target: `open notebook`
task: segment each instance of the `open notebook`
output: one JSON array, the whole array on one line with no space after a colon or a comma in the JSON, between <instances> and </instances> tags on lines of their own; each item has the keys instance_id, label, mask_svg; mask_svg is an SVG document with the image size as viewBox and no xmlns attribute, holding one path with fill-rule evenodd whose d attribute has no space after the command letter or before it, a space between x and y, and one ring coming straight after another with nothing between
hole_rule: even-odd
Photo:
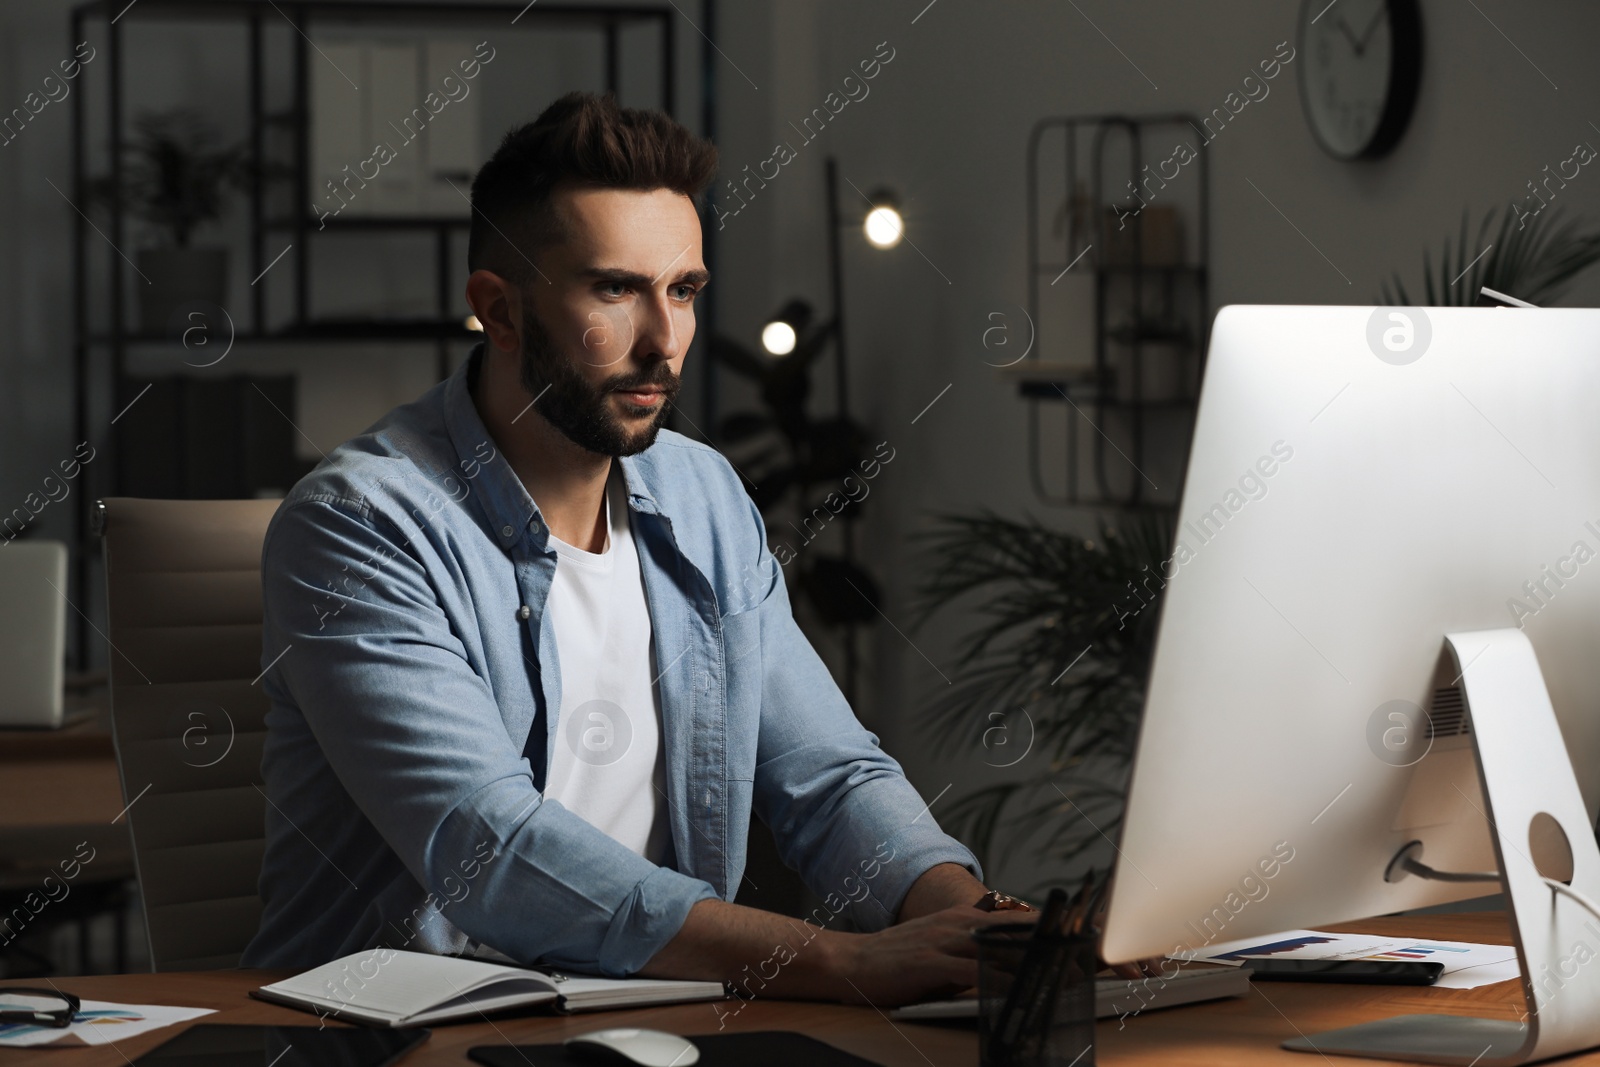
<instances>
[{"instance_id":1,"label":"open notebook","mask_svg":"<svg viewBox=\"0 0 1600 1067\"><path fill-rule=\"evenodd\" d=\"M338 1019L390 1027L408 1027L464 1019L475 1019L494 1011L544 1004L570 1012L722 999L726 993L719 982L638 979L609 979L569 976L477 960L387 949L374 949L347 956L282 981L258 988L252 996Z\"/></svg>"}]
</instances>

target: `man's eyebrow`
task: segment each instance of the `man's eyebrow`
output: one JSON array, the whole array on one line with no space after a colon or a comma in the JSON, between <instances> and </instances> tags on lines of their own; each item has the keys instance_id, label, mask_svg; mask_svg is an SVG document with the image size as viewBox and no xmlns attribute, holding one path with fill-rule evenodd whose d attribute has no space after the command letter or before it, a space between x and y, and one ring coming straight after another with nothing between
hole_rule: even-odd
<instances>
[{"instance_id":1,"label":"man's eyebrow","mask_svg":"<svg viewBox=\"0 0 1600 1067\"><path fill-rule=\"evenodd\" d=\"M625 285L635 288L649 289L653 286L655 279L640 273L620 268L593 267L581 271L582 275L600 281ZM683 272L676 276L674 284L693 284L704 285L710 280L710 272L704 269L692 269Z\"/></svg>"}]
</instances>

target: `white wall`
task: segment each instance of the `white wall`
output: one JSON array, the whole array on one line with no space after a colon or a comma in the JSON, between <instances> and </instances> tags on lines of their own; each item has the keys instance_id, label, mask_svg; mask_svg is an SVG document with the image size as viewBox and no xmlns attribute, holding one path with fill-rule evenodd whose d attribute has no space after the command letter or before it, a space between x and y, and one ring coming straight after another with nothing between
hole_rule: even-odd
<instances>
[{"instance_id":1,"label":"white wall","mask_svg":"<svg viewBox=\"0 0 1600 1067\"><path fill-rule=\"evenodd\" d=\"M1212 0L1206 3L1079 1L827 3L741 4L726 16L723 50L761 84L757 92L725 65L720 76L725 110L765 114L765 129L724 127L723 157L740 165L766 158L775 139L796 140L789 128L883 40L896 50L865 100L850 104L745 213L727 223L725 272L747 306L723 306L726 326L752 342L762 317L792 293L806 294L825 308L821 166L827 152L862 190L886 183L904 195L910 246L879 254L851 234L845 254L857 414L899 450L878 481L864 523L869 564L886 580L888 617L908 630L908 597L922 573L905 540L936 512L987 507L1091 530L1093 516L1037 504L1027 481L1022 401L986 367L982 337L991 313L1025 304L1024 145L1030 126L1044 115L1209 111L1296 30L1297 4L1264 0ZM1212 303L1368 303L1394 269L1420 281L1421 252L1455 231L1463 209L1503 208L1544 165L1567 157L1577 140L1600 142L1592 45L1600 36L1600 8L1574 0L1525 4L1423 0L1426 39L1424 83L1410 131L1391 156L1376 163L1338 163L1321 153L1304 124L1293 64L1212 143ZM945 683L905 636L879 625L870 640L873 682L861 709L929 798L957 782L934 813L987 772L975 720L969 752L943 760L930 755L922 708ZM946 675L953 670L959 621L947 618L909 638ZM1600 223L1600 174L1583 173L1557 202ZM1033 882L1036 864L1020 858L1003 872L1013 885ZM1600 293L1599 271L1564 302L1590 305ZM948 382L954 386L914 427L909 422Z\"/></svg>"}]
</instances>

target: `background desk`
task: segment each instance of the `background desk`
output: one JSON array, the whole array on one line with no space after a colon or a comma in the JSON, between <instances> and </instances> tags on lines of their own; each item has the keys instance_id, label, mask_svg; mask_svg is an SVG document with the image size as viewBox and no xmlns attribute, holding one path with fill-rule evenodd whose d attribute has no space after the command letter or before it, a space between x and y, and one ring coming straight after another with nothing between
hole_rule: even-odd
<instances>
[{"instance_id":1,"label":"background desk","mask_svg":"<svg viewBox=\"0 0 1600 1067\"><path fill-rule=\"evenodd\" d=\"M93 712L90 719L56 731L0 729L0 913L12 914L30 892L39 891L46 876L60 874L60 864L78 855L92 855L62 903L49 905L23 938L0 950L8 974L35 973L50 962L35 954L47 948L39 936L64 923L79 925L77 973L87 973L94 965L92 954L104 960L98 966L116 969L138 965L149 957L139 950L130 961L125 925L134 873L131 844L111 735L105 722L103 690L98 696L69 693L68 706L75 711ZM116 918L108 940L92 953L88 924L106 913ZM79 843L87 843L94 853L79 850Z\"/></svg>"},{"instance_id":2,"label":"background desk","mask_svg":"<svg viewBox=\"0 0 1600 1067\"><path fill-rule=\"evenodd\" d=\"M1150 1013L1127 1021L1108 1020L1097 1027L1097 1061L1103 1064L1192 1065L1318 1064L1319 1058L1278 1048L1286 1038L1412 1011L1517 1018L1524 1008L1515 982L1466 991L1419 988L1272 984L1241 998ZM890 1067L973 1067L978 1059L975 1029L968 1025L892 1023L875 1008L756 1000L728 1022L728 1030L798 1030ZM285 976L287 972L235 971L186 974L103 976L60 980L61 987L85 998L217 1008L199 1022L315 1025L315 1016L247 999L247 990ZM467 1063L466 1049L477 1044L554 1042L578 1032L609 1025L647 1026L691 1035L717 1032L717 1016L709 1004L698 1004L571 1017L525 1017L434 1027L432 1039L403 1061L404 1067ZM1509 944L1506 922L1499 913L1374 920L1335 928L1353 931ZM181 1029L173 1027L103 1048L62 1051L0 1049L0 1067L47 1062L52 1067L121 1067ZM1563 1060L1563 1064L1600 1064L1600 1053Z\"/></svg>"},{"instance_id":3,"label":"background desk","mask_svg":"<svg viewBox=\"0 0 1600 1067\"><path fill-rule=\"evenodd\" d=\"M106 825L122 811L124 805L103 691L83 696L72 694L66 705L73 714L88 714L88 720L57 730L0 729L0 830L57 826Z\"/></svg>"}]
</instances>

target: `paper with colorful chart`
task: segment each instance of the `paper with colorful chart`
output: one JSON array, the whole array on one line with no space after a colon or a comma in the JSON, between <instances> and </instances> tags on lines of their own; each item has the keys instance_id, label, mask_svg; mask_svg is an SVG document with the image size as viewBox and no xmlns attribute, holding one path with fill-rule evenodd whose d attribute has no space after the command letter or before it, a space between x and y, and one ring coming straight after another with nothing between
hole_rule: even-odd
<instances>
[{"instance_id":1,"label":"paper with colorful chart","mask_svg":"<svg viewBox=\"0 0 1600 1067\"><path fill-rule=\"evenodd\" d=\"M1468 989L1517 978L1520 973L1516 949L1512 946L1303 930L1293 930L1270 936L1208 945L1191 958L1238 967L1253 959L1276 958L1314 960L1363 960L1440 962L1446 966L1433 988Z\"/></svg>"},{"instance_id":2,"label":"paper with colorful chart","mask_svg":"<svg viewBox=\"0 0 1600 1067\"><path fill-rule=\"evenodd\" d=\"M124 1004L84 1000L69 1027L59 1028L23 1023L0 1023L0 1047L19 1047L49 1045L76 1047L114 1043L128 1037L214 1013L213 1009ZM0 987L0 1005L5 1004L5 990Z\"/></svg>"}]
</instances>

